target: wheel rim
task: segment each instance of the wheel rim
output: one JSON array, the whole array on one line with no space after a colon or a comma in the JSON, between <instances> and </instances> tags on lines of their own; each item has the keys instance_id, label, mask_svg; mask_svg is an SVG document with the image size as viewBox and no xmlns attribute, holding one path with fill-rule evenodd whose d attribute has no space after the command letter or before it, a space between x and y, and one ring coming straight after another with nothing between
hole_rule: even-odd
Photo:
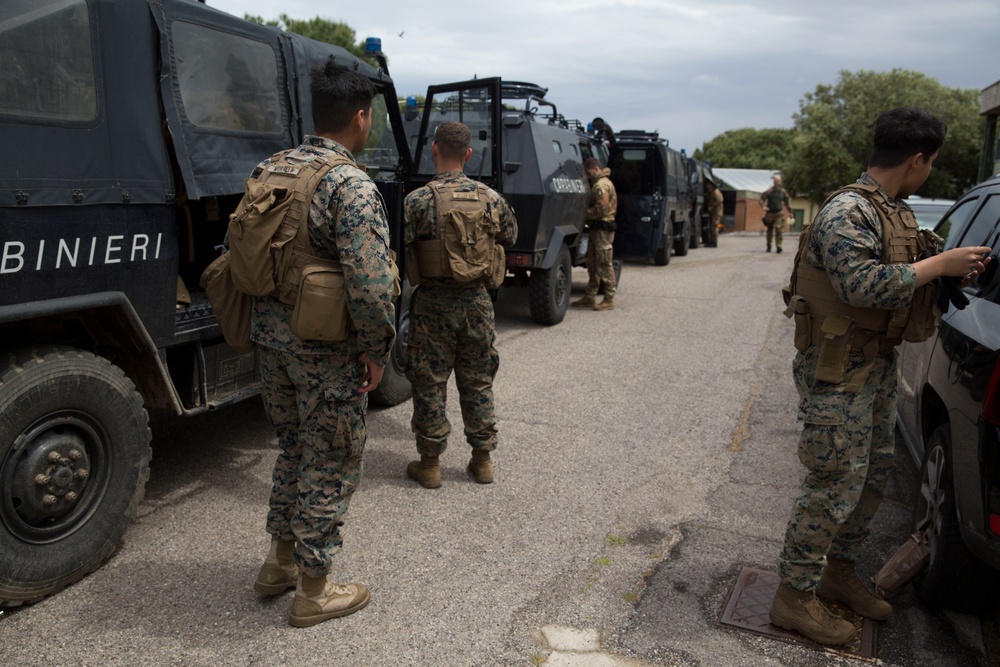
<instances>
[{"instance_id":1,"label":"wheel rim","mask_svg":"<svg viewBox=\"0 0 1000 667\"><path fill-rule=\"evenodd\" d=\"M567 272L564 266L561 264L557 267L557 271L553 283L553 290L554 302L558 305L563 301L567 294Z\"/></svg>"},{"instance_id":2,"label":"wheel rim","mask_svg":"<svg viewBox=\"0 0 1000 667\"><path fill-rule=\"evenodd\" d=\"M92 515L106 492L110 469L109 445L105 430L90 415L76 411L60 411L39 419L16 438L0 468L0 519L12 535L27 543L46 544L65 538L83 525Z\"/></svg>"},{"instance_id":3,"label":"wheel rim","mask_svg":"<svg viewBox=\"0 0 1000 667\"><path fill-rule=\"evenodd\" d=\"M943 485L943 478L946 459L944 449L936 445L928 454L920 489L920 496L923 513L923 520L930 553L933 560L938 551L938 546L943 528L944 517L943 512L946 495Z\"/></svg>"}]
</instances>

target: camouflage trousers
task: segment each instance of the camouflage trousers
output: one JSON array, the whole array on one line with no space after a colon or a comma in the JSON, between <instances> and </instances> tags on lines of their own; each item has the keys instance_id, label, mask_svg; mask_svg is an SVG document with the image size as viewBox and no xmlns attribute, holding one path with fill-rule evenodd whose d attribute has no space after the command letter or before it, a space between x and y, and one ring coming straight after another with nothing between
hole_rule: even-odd
<instances>
[{"instance_id":1,"label":"camouflage trousers","mask_svg":"<svg viewBox=\"0 0 1000 667\"><path fill-rule=\"evenodd\" d=\"M832 384L814 380L820 348L813 346L798 353L793 364L793 374L800 397L799 418L804 424L797 455L808 471L789 520L779 566L781 580L800 590L811 590L817 587L828 556L856 562L870 522L881 501L885 485L892 466L897 388L895 352L878 356L865 384L857 393L845 393L846 383ZM854 352L849 359L848 371L864 364L863 355Z\"/></svg>"},{"instance_id":2,"label":"camouflage trousers","mask_svg":"<svg viewBox=\"0 0 1000 667\"><path fill-rule=\"evenodd\" d=\"M447 382L454 368L466 440L472 448L491 452L497 446L497 433L492 384L499 365L499 356L494 346L495 335L493 302L485 287L418 287L410 309L410 324L407 336L408 353L406 375L412 385L413 411L411 426L416 438L416 448L421 455L438 456L446 449L451 427L446 415Z\"/></svg>"},{"instance_id":3,"label":"camouflage trousers","mask_svg":"<svg viewBox=\"0 0 1000 667\"><path fill-rule=\"evenodd\" d=\"M722 216L721 212L718 214L710 216L709 227L709 243L717 243L719 232L719 226L721 222Z\"/></svg>"},{"instance_id":4,"label":"camouflage trousers","mask_svg":"<svg viewBox=\"0 0 1000 667\"><path fill-rule=\"evenodd\" d=\"M352 495L361 479L363 452L366 440L367 394L356 393L361 381L361 371L353 359L341 359L331 355L296 354L260 345L262 396L266 413L277 434L279 452L272 475L273 482L266 525L267 532L281 540L296 542L295 560L301 571L311 576L321 576L330 573L332 558L342 547L340 531Z\"/></svg>"},{"instance_id":5,"label":"camouflage trousers","mask_svg":"<svg viewBox=\"0 0 1000 667\"><path fill-rule=\"evenodd\" d=\"M767 245L770 249L773 240L777 247L782 247L783 234L786 224L783 210L782 212L766 213L764 219L766 230L766 239Z\"/></svg>"},{"instance_id":6,"label":"camouflage trousers","mask_svg":"<svg viewBox=\"0 0 1000 667\"><path fill-rule=\"evenodd\" d=\"M597 295L603 280L605 297L609 299L614 297L616 290L616 284L613 263L613 245L615 232L591 228L589 232L589 242L587 250L587 267L589 279L585 290L586 294L593 297Z\"/></svg>"}]
</instances>

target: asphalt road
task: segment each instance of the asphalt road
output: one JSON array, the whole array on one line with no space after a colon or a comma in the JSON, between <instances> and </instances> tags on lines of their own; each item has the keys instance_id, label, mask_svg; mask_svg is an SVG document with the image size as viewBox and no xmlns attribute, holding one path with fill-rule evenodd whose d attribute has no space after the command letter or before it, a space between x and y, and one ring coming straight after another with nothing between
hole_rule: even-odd
<instances>
[{"instance_id":1,"label":"asphalt road","mask_svg":"<svg viewBox=\"0 0 1000 667\"><path fill-rule=\"evenodd\" d=\"M525 290L503 290L496 306L501 367L495 386L501 437L494 485L476 485L465 471L468 455L453 385L449 413L457 434L443 459L443 488L426 491L405 478L405 465L414 455L408 405L370 411L364 479L348 514L344 551L337 557L335 579L364 582L373 590L372 604L356 615L297 630L287 625L291 594L261 600L251 588L269 541L263 527L276 443L256 398L214 414L183 420L158 416L154 421L154 457L145 500L118 553L102 569L49 600L0 615L0 665L470 665L538 665L552 657L541 629L549 625L597 631L606 664L720 666L859 664L794 644L783 643L716 624L741 568L772 569L802 473L796 458L795 394L790 375L792 324L783 316L779 288L787 277L793 253L765 254L761 236L724 236L718 249L698 248L664 266L626 264L614 312L573 311L556 327L541 327L530 321ZM996 636L996 619L986 619L985 642L979 620L921 608L909 588L894 599L896 614L879 632L880 665L988 666L989 641ZM906 537L915 473L902 448L887 499L877 515L862 572L872 574ZM581 296L587 273L574 270L574 298Z\"/></svg>"}]
</instances>

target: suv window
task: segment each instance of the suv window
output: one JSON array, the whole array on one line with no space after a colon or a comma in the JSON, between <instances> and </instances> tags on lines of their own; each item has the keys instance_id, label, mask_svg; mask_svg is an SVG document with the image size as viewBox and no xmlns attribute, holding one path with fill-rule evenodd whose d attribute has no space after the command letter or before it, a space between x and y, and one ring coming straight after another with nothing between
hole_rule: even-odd
<instances>
[{"instance_id":1,"label":"suv window","mask_svg":"<svg viewBox=\"0 0 1000 667\"><path fill-rule=\"evenodd\" d=\"M939 222L935 230L938 235L945 239L945 249L957 247L958 243L958 238L965 226L966 221L975 209L978 202L978 196L962 202L956 207L944 218Z\"/></svg>"},{"instance_id":2,"label":"suv window","mask_svg":"<svg viewBox=\"0 0 1000 667\"><path fill-rule=\"evenodd\" d=\"M973 246L988 245L996 228L998 219L1000 219L1000 195L991 195L986 200L969 226L960 243L961 246Z\"/></svg>"},{"instance_id":3,"label":"suv window","mask_svg":"<svg viewBox=\"0 0 1000 667\"><path fill-rule=\"evenodd\" d=\"M0 113L60 121L89 121L97 116L97 96L88 9L84 0L17 0L0 4Z\"/></svg>"},{"instance_id":4,"label":"suv window","mask_svg":"<svg viewBox=\"0 0 1000 667\"><path fill-rule=\"evenodd\" d=\"M172 28L176 60L177 77L185 114L192 123L198 126L216 129L263 133L275 133L283 130L282 116L277 83L278 76L275 52L267 44L185 21L176 21Z\"/></svg>"}]
</instances>

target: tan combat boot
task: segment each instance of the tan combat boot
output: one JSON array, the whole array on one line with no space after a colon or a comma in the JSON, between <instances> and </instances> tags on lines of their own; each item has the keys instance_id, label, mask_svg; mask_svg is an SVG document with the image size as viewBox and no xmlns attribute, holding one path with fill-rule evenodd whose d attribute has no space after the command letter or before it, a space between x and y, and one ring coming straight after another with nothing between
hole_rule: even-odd
<instances>
[{"instance_id":1,"label":"tan combat boot","mask_svg":"<svg viewBox=\"0 0 1000 667\"><path fill-rule=\"evenodd\" d=\"M431 456L421 455L420 461L411 461L407 467L407 476L417 481L422 487L430 489L439 488L442 484L441 479L439 458L436 456Z\"/></svg>"},{"instance_id":2,"label":"tan combat boot","mask_svg":"<svg viewBox=\"0 0 1000 667\"><path fill-rule=\"evenodd\" d=\"M596 302L594 295L585 294L584 296L576 301L572 302L571 307L593 307Z\"/></svg>"},{"instance_id":3,"label":"tan combat boot","mask_svg":"<svg viewBox=\"0 0 1000 667\"><path fill-rule=\"evenodd\" d=\"M468 469L473 475L476 482L482 484L488 484L493 483L494 479L493 472L493 466L491 460L489 451L474 449L472 452L472 457L468 465Z\"/></svg>"},{"instance_id":4,"label":"tan combat boot","mask_svg":"<svg viewBox=\"0 0 1000 667\"><path fill-rule=\"evenodd\" d=\"M781 583L772 602L769 616L772 624L785 629L794 630L811 640L824 645L836 645L848 642L856 633L853 625L830 612L822 602L811 592L798 591L786 583Z\"/></svg>"},{"instance_id":5,"label":"tan combat boot","mask_svg":"<svg viewBox=\"0 0 1000 667\"><path fill-rule=\"evenodd\" d=\"M614 307L614 297L605 296L601 302L593 306L594 311L601 311L612 310Z\"/></svg>"},{"instance_id":6,"label":"tan combat boot","mask_svg":"<svg viewBox=\"0 0 1000 667\"><path fill-rule=\"evenodd\" d=\"M862 616L875 620L882 621L891 617L893 611L891 605L868 590L856 575L855 563L837 558L828 558L828 564L823 573L817 593L821 597L827 600L842 602Z\"/></svg>"},{"instance_id":7,"label":"tan combat boot","mask_svg":"<svg viewBox=\"0 0 1000 667\"><path fill-rule=\"evenodd\" d=\"M365 607L371 598L367 588L361 584L338 585L328 581L327 576L315 577L300 575L290 614L289 624L296 627L308 627L332 618L349 615Z\"/></svg>"},{"instance_id":8,"label":"tan combat boot","mask_svg":"<svg viewBox=\"0 0 1000 667\"><path fill-rule=\"evenodd\" d=\"M280 540L273 536L269 551L259 572L253 588L262 595L276 595L296 586L298 575L298 571L293 559L295 543Z\"/></svg>"}]
</instances>

